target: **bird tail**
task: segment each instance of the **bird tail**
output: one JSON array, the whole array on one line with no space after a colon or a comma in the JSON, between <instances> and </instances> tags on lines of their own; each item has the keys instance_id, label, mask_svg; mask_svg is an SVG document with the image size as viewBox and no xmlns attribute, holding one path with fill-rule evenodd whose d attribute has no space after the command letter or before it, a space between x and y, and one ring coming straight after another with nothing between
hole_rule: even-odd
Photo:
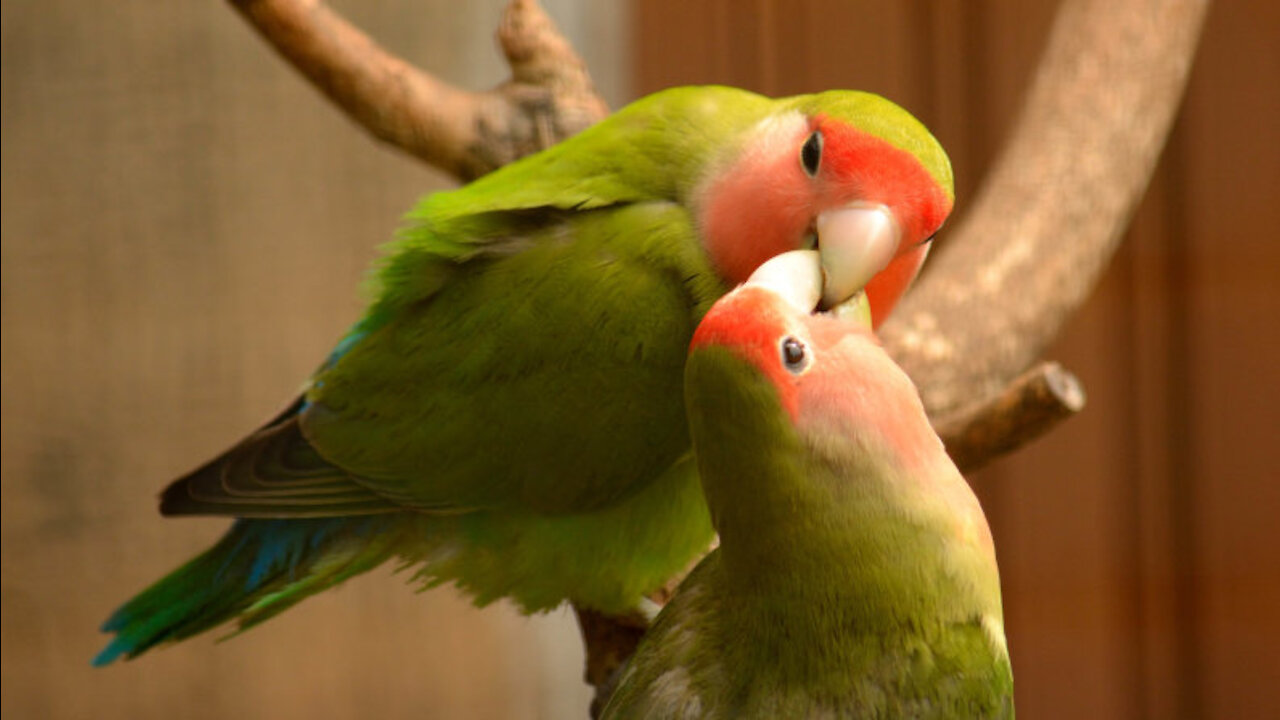
<instances>
[{"instance_id":1,"label":"bird tail","mask_svg":"<svg viewBox=\"0 0 1280 720\"><path fill-rule=\"evenodd\" d=\"M238 632L264 621L309 596L380 565L394 554L411 525L402 513L380 515L302 519L239 519L216 545L169 574L118 609L102 626L102 630L116 635L92 661L95 666L107 665L121 656L132 658L160 643L181 640L237 618Z\"/></svg>"}]
</instances>

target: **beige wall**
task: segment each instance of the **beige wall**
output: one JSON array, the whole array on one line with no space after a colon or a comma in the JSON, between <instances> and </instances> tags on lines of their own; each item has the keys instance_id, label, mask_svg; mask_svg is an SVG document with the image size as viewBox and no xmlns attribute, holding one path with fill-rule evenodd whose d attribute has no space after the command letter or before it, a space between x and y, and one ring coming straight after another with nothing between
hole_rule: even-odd
<instances>
[{"instance_id":1,"label":"beige wall","mask_svg":"<svg viewBox=\"0 0 1280 720\"><path fill-rule=\"evenodd\" d=\"M3 7L3 713L6 718L85 717L279 718L368 717L521 718L583 716L587 702L576 626L566 614L528 621L502 605L475 612L450 589L415 595L387 570L374 571L226 644L205 636L122 665L94 671L87 663L105 639L95 628L117 604L210 542L226 524L216 520L161 520L153 498L166 481L234 441L290 396L360 309L357 287L367 263L418 195L446 184L440 176L366 138L287 69L223 2L143 3L6 0ZM351 1L338 7L382 42L424 67L466 87L486 88L506 74L492 38L503 2L412 1L368 3ZM604 93L616 102L626 94L627 43L618 9L581 0L546 3L593 66Z\"/></svg>"}]
</instances>

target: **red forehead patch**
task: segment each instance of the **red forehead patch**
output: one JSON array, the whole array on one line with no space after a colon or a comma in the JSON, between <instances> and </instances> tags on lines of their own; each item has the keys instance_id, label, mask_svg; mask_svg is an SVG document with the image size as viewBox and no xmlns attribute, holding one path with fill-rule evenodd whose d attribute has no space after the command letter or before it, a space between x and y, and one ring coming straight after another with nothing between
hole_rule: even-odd
<instances>
[{"instance_id":1,"label":"red forehead patch","mask_svg":"<svg viewBox=\"0 0 1280 720\"><path fill-rule=\"evenodd\" d=\"M690 353L704 346L719 346L726 347L762 371L777 389L784 406L794 420L798 411L796 392L791 375L782 367L778 344L786 332L787 320L785 303L775 293L757 286L748 285L738 288L718 301L703 319L696 330L690 345Z\"/></svg>"},{"instance_id":2,"label":"red forehead patch","mask_svg":"<svg viewBox=\"0 0 1280 720\"><path fill-rule=\"evenodd\" d=\"M830 203L837 204L852 198L883 203L895 209L906 232L905 241L913 243L923 241L939 228L951 210L952 200L914 155L852 125L827 117L819 117L814 124L823 132L824 144L822 173L829 183Z\"/></svg>"}]
</instances>

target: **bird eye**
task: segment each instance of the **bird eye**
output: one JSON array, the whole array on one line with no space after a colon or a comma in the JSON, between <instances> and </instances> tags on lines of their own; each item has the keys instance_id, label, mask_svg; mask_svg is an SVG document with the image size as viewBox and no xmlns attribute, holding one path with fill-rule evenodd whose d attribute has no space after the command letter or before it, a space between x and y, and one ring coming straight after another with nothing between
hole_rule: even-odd
<instances>
[{"instance_id":1,"label":"bird eye","mask_svg":"<svg viewBox=\"0 0 1280 720\"><path fill-rule=\"evenodd\" d=\"M801 149L800 156L802 167L808 176L815 177L820 167L823 145L823 137L821 131L816 130L809 135Z\"/></svg>"},{"instance_id":2,"label":"bird eye","mask_svg":"<svg viewBox=\"0 0 1280 720\"><path fill-rule=\"evenodd\" d=\"M794 337L788 335L781 343L780 347L782 359L786 368L794 374L799 374L808 367L809 358L805 344Z\"/></svg>"}]
</instances>

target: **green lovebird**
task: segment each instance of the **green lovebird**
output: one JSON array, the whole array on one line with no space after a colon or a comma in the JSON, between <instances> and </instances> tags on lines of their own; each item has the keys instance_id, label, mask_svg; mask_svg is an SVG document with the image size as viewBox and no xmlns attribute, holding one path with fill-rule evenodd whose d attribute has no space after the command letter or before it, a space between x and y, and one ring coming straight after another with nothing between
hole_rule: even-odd
<instances>
[{"instance_id":1,"label":"green lovebird","mask_svg":"<svg viewBox=\"0 0 1280 720\"><path fill-rule=\"evenodd\" d=\"M124 605L103 626L116 635L94 661L101 665L236 619L242 629L392 557L418 569L414 578L428 586L453 582L482 604L507 596L529 613L570 601L606 613L624 612L694 559L714 537L691 456L682 389L687 345L698 322L715 301L772 256L806 246L821 253L831 305L864 289L879 320L911 281L954 201L947 155L926 129L903 109L875 95L842 90L775 100L727 87L674 88L642 99L570 139L457 189L423 199L373 272L370 307L315 373L301 397L234 447L167 487L160 504L165 515L221 515L239 518L219 542Z\"/></svg>"},{"instance_id":2,"label":"green lovebird","mask_svg":"<svg viewBox=\"0 0 1280 720\"><path fill-rule=\"evenodd\" d=\"M1012 676L1003 627L999 579L990 531L976 497L946 454L909 379L888 357L866 325L811 312L819 300L820 272L813 258L806 275L793 265L775 273L783 255L760 267L766 283L750 282L718 301L695 331L686 368L686 403L697 464L720 544L688 576L656 620L619 679L604 718L1012 718Z\"/></svg>"}]
</instances>

